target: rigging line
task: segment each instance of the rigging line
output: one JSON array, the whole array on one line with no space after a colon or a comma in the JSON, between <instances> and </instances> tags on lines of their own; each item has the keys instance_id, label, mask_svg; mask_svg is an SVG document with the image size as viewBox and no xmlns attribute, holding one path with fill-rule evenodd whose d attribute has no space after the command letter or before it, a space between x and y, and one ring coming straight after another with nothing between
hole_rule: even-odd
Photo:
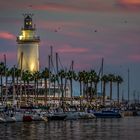
<instances>
[{"instance_id":1,"label":"rigging line","mask_svg":"<svg viewBox=\"0 0 140 140\"><path fill-rule=\"evenodd\" d=\"M99 70L98 76L101 77L99 76L103 76L103 63L104 59L102 58L101 66Z\"/></svg>"},{"instance_id":2,"label":"rigging line","mask_svg":"<svg viewBox=\"0 0 140 140\"><path fill-rule=\"evenodd\" d=\"M50 59L50 63L52 72L54 72L56 74L57 73L54 65L53 58L53 46L50 46L51 51L50 54L51 52Z\"/></svg>"},{"instance_id":3,"label":"rigging line","mask_svg":"<svg viewBox=\"0 0 140 140\"><path fill-rule=\"evenodd\" d=\"M59 55L58 58L60 64L62 68L63 69L64 69L63 65L62 65Z\"/></svg>"},{"instance_id":4,"label":"rigging line","mask_svg":"<svg viewBox=\"0 0 140 140\"><path fill-rule=\"evenodd\" d=\"M73 61L70 66L69 70L72 70Z\"/></svg>"},{"instance_id":5,"label":"rigging line","mask_svg":"<svg viewBox=\"0 0 140 140\"><path fill-rule=\"evenodd\" d=\"M52 58L51 56L51 62L52 70L56 75L57 72L53 62Z\"/></svg>"},{"instance_id":6,"label":"rigging line","mask_svg":"<svg viewBox=\"0 0 140 140\"><path fill-rule=\"evenodd\" d=\"M72 59L71 65L71 69L73 72L74 62Z\"/></svg>"}]
</instances>

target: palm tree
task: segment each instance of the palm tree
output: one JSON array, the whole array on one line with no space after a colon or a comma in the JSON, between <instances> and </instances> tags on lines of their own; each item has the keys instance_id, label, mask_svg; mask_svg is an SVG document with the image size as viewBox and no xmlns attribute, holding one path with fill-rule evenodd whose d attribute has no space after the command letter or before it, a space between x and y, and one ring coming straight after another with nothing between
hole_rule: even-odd
<instances>
[{"instance_id":1,"label":"palm tree","mask_svg":"<svg viewBox=\"0 0 140 140\"><path fill-rule=\"evenodd\" d=\"M92 96L97 97L97 84L99 81L99 77L95 71L93 70L92 69L89 73L89 78L91 90L90 93L92 99L94 97ZM92 84L92 83L94 83L94 89Z\"/></svg>"},{"instance_id":2,"label":"palm tree","mask_svg":"<svg viewBox=\"0 0 140 140\"><path fill-rule=\"evenodd\" d=\"M41 80L41 76L42 76L40 72L38 71L36 71L32 74L33 76L35 87L35 103L37 106L38 102L39 98L38 100L39 91L38 87L39 83L38 84L39 80L40 78Z\"/></svg>"},{"instance_id":3,"label":"palm tree","mask_svg":"<svg viewBox=\"0 0 140 140\"><path fill-rule=\"evenodd\" d=\"M29 83L31 79L32 75L30 71L26 70L24 72L23 70L22 79L24 82L24 93L26 97L26 104L28 102L29 96Z\"/></svg>"},{"instance_id":4,"label":"palm tree","mask_svg":"<svg viewBox=\"0 0 140 140\"><path fill-rule=\"evenodd\" d=\"M66 77L70 82L71 96L71 106L73 103L73 99L72 101L73 95L73 80L76 76L75 72L73 70L69 70L66 74Z\"/></svg>"},{"instance_id":5,"label":"palm tree","mask_svg":"<svg viewBox=\"0 0 140 140\"><path fill-rule=\"evenodd\" d=\"M118 75L117 77L116 75L116 79L115 77L117 84L117 102L119 106L119 87L122 82L123 82L123 78L122 77Z\"/></svg>"},{"instance_id":6,"label":"palm tree","mask_svg":"<svg viewBox=\"0 0 140 140\"><path fill-rule=\"evenodd\" d=\"M8 96L7 98L8 95L8 89L7 85L8 81L8 77L10 76L10 72L8 68L6 68L5 71L5 104L7 101Z\"/></svg>"},{"instance_id":7,"label":"palm tree","mask_svg":"<svg viewBox=\"0 0 140 140\"><path fill-rule=\"evenodd\" d=\"M92 95L92 88L91 87L89 88L88 84L91 82L90 77L90 73L88 72L84 72L84 81L83 79L84 87L84 92L88 103L90 95L90 91Z\"/></svg>"},{"instance_id":8,"label":"palm tree","mask_svg":"<svg viewBox=\"0 0 140 140\"><path fill-rule=\"evenodd\" d=\"M103 82L103 106L105 106L105 102L106 92L105 88L106 90L106 84L108 81L108 76L106 75L104 75L101 77L101 81Z\"/></svg>"},{"instance_id":9,"label":"palm tree","mask_svg":"<svg viewBox=\"0 0 140 140\"><path fill-rule=\"evenodd\" d=\"M58 81L58 75L52 74L51 78L51 82L53 82L53 95L55 101L56 93L56 81Z\"/></svg>"},{"instance_id":10,"label":"palm tree","mask_svg":"<svg viewBox=\"0 0 140 140\"><path fill-rule=\"evenodd\" d=\"M88 101L88 95L87 96L88 89L87 91L88 87L88 84L89 76L88 72L84 71L82 71L83 85L83 95L85 98L86 96Z\"/></svg>"},{"instance_id":11,"label":"palm tree","mask_svg":"<svg viewBox=\"0 0 140 140\"><path fill-rule=\"evenodd\" d=\"M79 91L80 89L80 98L79 96L80 102L80 111L81 109L82 100L81 102L82 98L81 100L83 94L82 93L82 87L83 75L82 71L77 72L79 73L74 77L74 80L79 82L80 86Z\"/></svg>"},{"instance_id":12,"label":"palm tree","mask_svg":"<svg viewBox=\"0 0 140 140\"><path fill-rule=\"evenodd\" d=\"M79 71L77 77L78 78L74 78L79 81L80 87L80 105L81 103L81 98L83 95L84 99L86 96L88 101L88 91L89 93L88 89L89 75L89 73L84 70L83 71Z\"/></svg>"},{"instance_id":13,"label":"palm tree","mask_svg":"<svg viewBox=\"0 0 140 140\"><path fill-rule=\"evenodd\" d=\"M13 105L15 105L15 99L16 95L15 82L15 69L16 69L15 65L9 70L11 71L9 71L12 78L12 88L13 86L12 90L13 100Z\"/></svg>"},{"instance_id":14,"label":"palm tree","mask_svg":"<svg viewBox=\"0 0 140 140\"><path fill-rule=\"evenodd\" d=\"M16 85L17 89L16 87L17 98L19 94L20 93L19 90L20 90L19 85L19 78L21 75L21 70L15 67L15 73Z\"/></svg>"},{"instance_id":15,"label":"palm tree","mask_svg":"<svg viewBox=\"0 0 140 140\"><path fill-rule=\"evenodd\" d=\"M84 72L80 71L79 70L77 78L74 80L78 80L80 85L80 98L83 94L82 93L82 87L83 77L83 73Z\"/></svg>"},{"instance_id":16,"label":"palm tree","mask_svg":"<svg viewBox=\"0 0 140 140\"><path fill-rule=\"evenodd\" d=\"M49 72L50 73L48 68L46 68L42 71L41 76L44 80L45 84L45 96L44 101L46 107L47 104L47 79L49 79L49 74L50 76Z\"/></svg>"},{"instance_id":17,"label":"palm tree","mask_svg":"<svg viewBox=\"0 0 140 140\"><path fill-rule=\"evenodd\" d=\"M21 71L21 70L15 67L15 75L17 86L18 84L19 79Z\"/></svg>"},{"instance_id":18,"label":"palm tree","mask_svg":"<svg viewBox=\"0 0 140 140\"><path fill-rule=\"evenodd\" d=\"M62 105L62 109L64 106L64 88L63 79L65 78L66 74L66 73L63 69L58 72L58 76L60 77L61 84L60 88L62 95L61 94Z\"/></svg>"},{"instance_id":19,"label":"palm tree","mask_svg":"<svg viewBox=\"0 0 140 140\"><path fill-rule=\"evenodd\" d=\"M110 83L110 100L112 100L112 86L113 82L117 81L115 79L115 75L111 74L109 74L108 77L108 79Z\"/></svg>"},{"instance_id":20,"label":"palm tree","mask_svg":"<svg viewBox=\"0 0 140 140\"><path fill-rule=\"evenodd\" d=\"M100 80L100 78L97 74L96 72L93 79L95 91L95 96L97 99L97 86Z\"/></svg>"}]
</instances>

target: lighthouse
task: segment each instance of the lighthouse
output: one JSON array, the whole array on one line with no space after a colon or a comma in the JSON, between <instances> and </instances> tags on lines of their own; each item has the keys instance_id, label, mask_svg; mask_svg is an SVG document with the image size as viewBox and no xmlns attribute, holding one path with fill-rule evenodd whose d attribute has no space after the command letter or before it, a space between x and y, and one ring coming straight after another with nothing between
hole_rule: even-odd
<instances>
[{"instance_id":1,"label":"lighthouse","mask_svg":"<svg viewBox=\"0 0 140 140\"><path fill-rule=\"evenodd\" d=\"M17 54L18 68L22 70L27 70L31 72L39 71L39 51L40 37L36 35L36 28L34 24L33 26L33 22L32 20L33 14L23 14L24 18L24 26L25 27L21 28L21 32L20 34L17 38L17 46L18 44Z\"/></svg>"}]
</instances>

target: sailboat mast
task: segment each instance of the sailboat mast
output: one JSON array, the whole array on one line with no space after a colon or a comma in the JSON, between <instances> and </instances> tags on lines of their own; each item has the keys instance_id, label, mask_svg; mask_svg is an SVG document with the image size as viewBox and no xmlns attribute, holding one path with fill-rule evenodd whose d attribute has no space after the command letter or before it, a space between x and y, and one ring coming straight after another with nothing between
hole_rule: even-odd
<instances>
[{"instance_id":1,"label":"sailboat mast","mask_svg":"<svg viewBox=\"0 0 140 140\"><path fill-rule=\"evenodd\" d=\"M56 53L56 74L58 75L59 70L58 57L58 53ZM60 92L61 90L60 83L59 79L60 80L58 76L57 83L57 85ZM60 105L60 94L58 92L58 99Z\"/></svg>"},{"instance_id":2,"label":"sailboat mast","mask_svg":"<svg viewBox=\"0 0 140 140\"><path fill-rule=\"evenodd\" d=\"M71 68L73 72L74 65L74 61L72 60Z\"/></svg>"},{"instance_id":3,"label":"sailboat mast","mask_svg":"<svg viewBox=\"0 0 140 140\"><path fill-rule=\"evenodd\" d=\"M104 58L102 58L101 69L101 78L102 78L104 71L104 67L103 69L104 65ZM101 95L103 92L103 84L101 80Z\"/></svg>"},{"instance_id":4,"label":"sailboat mast","mask_svg":"<svg viewBox=\"0 0 140 140\"><path fill-rule=\"evenodd\" d=\"M129 79L130 81L130 74L129 76L130 72L128 67L128 104L130 100L129 98L130 90L130 84Z\"/></svg>"},{"instance_id":5,"label":"sailboat mast","mask_svg":"<svg viewBox=\"0 0 140 140\"><path fill-rule=\"evenodd\" d=\"M51 77L50 73L51 69L51 56L49 54L48 58L48 62L49 74L49 91L48 96L49 98L48 99L50 103L50 94L51 90L50 92L51 84L50 86L51 82Z\"/></svg>"},{"instance_id":6,"label":"sailboat mast","mask_svg":"<svg viewBox=\"0 0 140 140\"><path fill-rule=\"evenodd\" d=\"M56 73L58 74L59 69L58 68L58 53L56 53Z\"/></svg>"},{"instance_id":7,"label":"sailboat mast","mask_svg":"<svg viewBox=\"0 0 140 140\"><path fill-rule=\"evenodd\" d=\"M72 81L73 79L71 79L70 78L70 82L71 94L71 105L73 105L73 82ZM73 74L73 73L74 61L72 59L71 67L72 73ZM73 78L73 76L72 74L72 78Z\"/></svg>"},{"instance_id":8,"label":"sailboat mast","mask_svg":"<svg viewBox=\"0 0 140 140\"><path fill-rule=\"evenodd\" d=\"M7 91L8 93L7 88L7 81L6 68L6 55L4 53L4 70L5 82L5 89L6 87L5 96L6 96L5 99L6 99L5 102L7 99ZM2 98L2 105L3 103L3 96Z\"/></svg>"}]
</instances>

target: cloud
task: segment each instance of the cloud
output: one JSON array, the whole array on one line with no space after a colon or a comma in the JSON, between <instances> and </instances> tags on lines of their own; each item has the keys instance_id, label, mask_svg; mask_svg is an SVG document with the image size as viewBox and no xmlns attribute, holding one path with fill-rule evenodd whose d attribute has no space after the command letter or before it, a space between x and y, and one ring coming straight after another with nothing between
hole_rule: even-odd
<instances>
[{"instance_id":1,"label":"cloud","mask_svg":"<svg viewBox=\"0 0 140 140\"><path fill-rule=\"evenodd\" d=\"M56 50L61 53L84 53L88 52L88 49L86 48L76 48L78 47L74 48L67 44L64 44L63 47L62 47Z\"/></svg>"},{"instance_id":2,"label":"cloud","mask_svg":"<svg viewBox=\"0 0 140 140\"><path fill-rule=\"evenodd\" d=\"M16 36L8 32L4 31L0 31L0 39L13 40L15 40L16 37L14 37Z\"/></svg>"},{"instance_id":3,"label":"cloud","mask_svg":"<svg viewBox=\"0 0 140 140\"><path fill-rule=\"evenodd\" d=\"M140 55L138 54L134 54L136 55L132 55L128 56L129 60L135 62L140 62Z\"/></svg>"},{"instance_id":4,"label":"cloud","mask_svg":"<svg viewBox=\"0 0 140 140\"><path fill-rule=\"evenodd\" d=\"M135 5L140 4L140 0L119 0L121 3L126 4Z\"/></svg>"},{"instance_id":5,"label":"cloud","mask_svg":"<svg viewBox=\"0 0 140 140\"><path fill-rule=\"evenodd\" d=\"M106 3L107 2L103 2L100 0L78 0L72 1L67 0L63 1L53 1L49 2L49 1L42 4L34 5L32 5L32 8L38 10L52 11L54 12L58 11L65 12L63 11L67 12L72 11L70 12L79 11L88 11L86 12L93 11L101 11L113 9L112 4L113 6L113 2L111 1L110 1Z\"/></svg>"},{"instance_id":6,"label":"cloud","mask_svg":"<svg viewBox=\"0 0 140 140\"><path fill-rule=\"evenodd\" d=\"M140 0L118 0L117 2L118 6L124 9L138 11L140 11Z\"/></svg>"}]
</instances>

